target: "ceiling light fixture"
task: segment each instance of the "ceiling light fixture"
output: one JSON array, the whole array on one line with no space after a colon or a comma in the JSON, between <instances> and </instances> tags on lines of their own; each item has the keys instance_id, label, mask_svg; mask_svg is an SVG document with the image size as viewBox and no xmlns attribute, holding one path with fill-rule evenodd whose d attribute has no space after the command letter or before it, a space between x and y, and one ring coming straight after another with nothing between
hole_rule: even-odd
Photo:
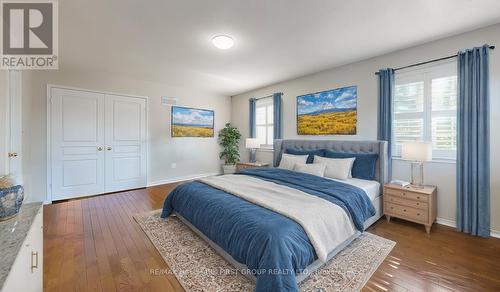
<instances>
[{"instance_id":1,"label":"ceiling light fixture","mask_svg":"<svg viewBox=\"0 0 500 292\"><path fill-rule=\"evenodd\" d=\"M212 41L213 45L219 49L224 50L230 49L230 48L234 46L234 41L232 37L225 35L218 35L214 37L213 37Z\"/></svg>"}]
</instances>

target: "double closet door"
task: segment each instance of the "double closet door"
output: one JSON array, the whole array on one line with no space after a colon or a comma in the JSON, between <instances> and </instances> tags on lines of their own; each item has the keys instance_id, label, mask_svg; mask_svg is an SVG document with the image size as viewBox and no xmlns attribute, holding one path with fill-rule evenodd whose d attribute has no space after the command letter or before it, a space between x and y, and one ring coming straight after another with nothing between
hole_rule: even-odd
<instances>
[{"instance_id":1,"label":"double closet door","mask_svg":"<svg viewBox=\"0 0 500 292\"><path fill-rule=\"evenodd\" d=\"M147 146L146 111L146 99L140 98L60 88L50 88L50 136L51 183L50 187L52 200L58 200L93 195L142 187L146 187L146 172L147 166L146 150Z\"/></svg>"}]
</instances>

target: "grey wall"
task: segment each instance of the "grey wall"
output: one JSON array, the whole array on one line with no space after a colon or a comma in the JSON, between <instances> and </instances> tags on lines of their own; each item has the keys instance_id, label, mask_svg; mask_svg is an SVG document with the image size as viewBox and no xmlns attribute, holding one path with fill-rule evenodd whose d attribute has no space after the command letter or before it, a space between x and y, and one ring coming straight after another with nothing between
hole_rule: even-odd
<instances>
[{"instance_id":1,"label":"grey wall","mask_svg":"<svg viewBox=\"0 0 500 292\"><path fill-rule=\"evenodd\" d=\"M47 92L46 85L51 84L126 94L149 96L149 122L150 126L149 147L148 180L150 184L155 184L190 178L197 176L217 173L221 171L221 164L218 155L220 149L217 140L217 133L230 119L230 97L184 88L172 87L166 84L155 83L98 72L70 72L63 70L55 71L24 71L23 76L23 114L24 144L23 155L24 180L26 192L31 194L31 200L45 200L46 191L47 115ZM178 97L178 105L213 109L215 113L215 138L170 138L170 106L161 105L161 96ZM176 163L176 168L172 168L172 163Z\"/></svg>"},{"instance_id":2,"label":"grey wall","mask_svg":"<svg viewBox=\"0 0 500 292\"><path fill-rule=\"evenodd\" d=\"M454 54L460 49L483 45L485 43L498 46L497 50L491 51L490 71L491 75L491 150L491 184L492 228L500 231L500 154L496 151L500 146L500 132L494 129L500 122L500 24L490 27L433 42L423 45L399 51L292 80L287 81L232 97L232 123L240 129L246 138L248 134L248 98L263 96L279 91L283 92L284 138L339 139L368 140L377 139L377 80L374 74L378 69L388 67L396 67ZM358 85L358 128L357 135L351 136L310 137L306 136L298 136L296 132L296 96L304 94L349 85ZM438 186L438 217L446 223L455 223L456 196L455 183L456 172L454 163L429 162L425 166L425 183ZM394 163L393 178L409 180L409 166L407 162L396 160ZM268 152L258 152L258 160L271 161L272 154ZM243 158L247 158L246 150L242 148Z\"/></svg>"}]
</instances>

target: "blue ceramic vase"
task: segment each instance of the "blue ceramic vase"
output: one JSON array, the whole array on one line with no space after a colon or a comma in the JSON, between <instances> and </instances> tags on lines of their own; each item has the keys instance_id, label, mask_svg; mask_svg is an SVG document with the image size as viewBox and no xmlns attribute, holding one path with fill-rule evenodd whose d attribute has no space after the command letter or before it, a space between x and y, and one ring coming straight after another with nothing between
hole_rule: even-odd
<instances>
[{"instance_id":1,"label":"blue ceramic vase","mask_svg":"<svg viewBox=\"0 0 500 292\"><path fill-rule=\"evenodd\" d=\"M6 220L11 218L17 215L21 207L24 197L24 188L20 185L10 187L8 188L0 189L0 221Z\"/></svg>"}]
</instances>

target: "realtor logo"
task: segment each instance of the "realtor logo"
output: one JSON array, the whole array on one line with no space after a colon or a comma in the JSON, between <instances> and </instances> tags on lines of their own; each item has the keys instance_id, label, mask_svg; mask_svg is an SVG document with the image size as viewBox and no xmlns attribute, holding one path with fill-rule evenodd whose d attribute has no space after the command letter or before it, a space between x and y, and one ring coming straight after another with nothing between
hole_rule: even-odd
<instances>
[{"instance_id":1,"label":"realtor logo","mask_svg":"<svg viewBox=\"0 0 500 292\"><path fill-rule=\"evenodd\" d=\"M26 70L41 69L58 69L58 9L56 1L0 1L1 10L0 14L2 18L1 25L1 36L0 69L6 69Z\"/></svg>"}]
</instances>

